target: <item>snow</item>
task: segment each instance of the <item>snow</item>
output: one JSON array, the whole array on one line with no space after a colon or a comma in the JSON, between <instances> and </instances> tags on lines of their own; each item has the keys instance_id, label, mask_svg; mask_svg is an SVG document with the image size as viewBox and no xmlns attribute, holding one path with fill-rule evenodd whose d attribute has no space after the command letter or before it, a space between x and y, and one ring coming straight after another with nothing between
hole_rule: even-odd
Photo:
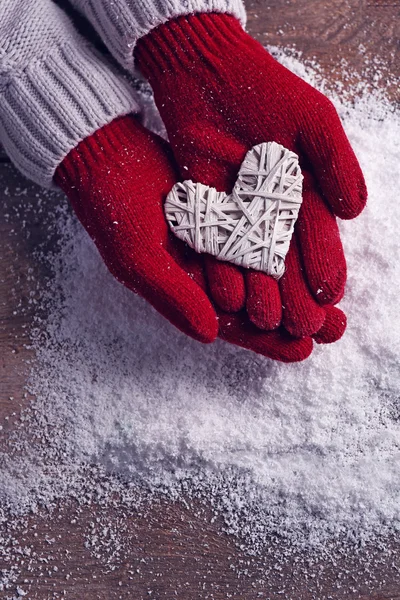
<instances>
[{"instance_id":1,"label":"snow","mask_svg":"<svg viewBox=\"0 0 400 600\"><path fill-rule=\"evenodd\" d=\"M366 95L353 104L332 97L366 176L369 193L368 207L357 220L340 224L349 268L347 292L341 306L348 316L348 329L342 340L331 346L317 346L308 361L294 365L279 364L220 341L206 347L179 333L142 300L118 284L107 271L85 231L64 207L58 211L55 226L61 239L54 255L47 259L54 273L47 287L43 285L42 302L48 313L44 320L36 322L31 341L37 356L30 375L29 390L35 397L9 441L12 448L1 456L0 499L5 514L22 515L44 504L49 507L59 498L84 496L92 484L85 471L89 465L140 490L177 499L200 497L224 517L225 527L253 552L260 551L269 535L285 536L294 548L318 548L342 538L358 543L395 532L400 526L400 336L398 292L400 280L398 183L400 158L400 116L385 99ZM315 73L292 57L281 57L286 65L319 86Z\"/></svg>"}]
</instances>

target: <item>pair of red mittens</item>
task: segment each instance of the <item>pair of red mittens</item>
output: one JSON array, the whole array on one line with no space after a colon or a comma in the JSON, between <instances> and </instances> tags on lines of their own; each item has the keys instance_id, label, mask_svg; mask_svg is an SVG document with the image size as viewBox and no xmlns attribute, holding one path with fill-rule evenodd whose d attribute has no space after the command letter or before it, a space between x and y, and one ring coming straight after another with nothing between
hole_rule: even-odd
<instances>
[{"instance_id":1,"label":"pair of red mittens","mask_svg":"<svg viewBox=\"0 0 400 600\"><path fill-rule=\"evenodd\" d=\"M334 306L343 295L346 278L346 264L335 217L352 218L363 209L366 199L366 189L362 173L333 106L325 97L274 60L260 45L243 31L238 21L228 15L202 14L172 20L154 30L139 41L135 51L138 65L153 87L156 102L166 127L174 156L164 142L146 130L131 116L119 118L79 144L57 169L56 180L68 195L80 219L94 240L111 272L123 283L144 297L182 331L203 342L212 341L217 336L278 360L293 361L305 359L312 350L311 335L319 342L331 342L342 336L346 320L344 314ZM179 177L188 178L230 193L248 148L265 141L275 141L298 154L304 177L303 202L286 262L286 272L279 282L264 274L217 261L213 257L195 255L169 233L163 212L163 200Z\"/></svg>"}]
</instances>

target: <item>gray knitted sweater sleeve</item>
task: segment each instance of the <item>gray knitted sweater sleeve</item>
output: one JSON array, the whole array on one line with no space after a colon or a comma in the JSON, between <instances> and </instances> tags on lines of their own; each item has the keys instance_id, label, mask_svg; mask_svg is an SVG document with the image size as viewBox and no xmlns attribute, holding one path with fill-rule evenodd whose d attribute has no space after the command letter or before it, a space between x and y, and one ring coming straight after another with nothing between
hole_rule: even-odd
<instances>
[{"instance_id":1,"label":"gray knitted sweater sleeve","mask_svg":"<svg viewBox=\"0 0 400 600\"><path fill-rule=\"evenodd\" d=\"M69 18L50 0L0 0L0 141L16 166L29 178L45 186L51 187L55 170L70 150L86 137L118 116L139 109L128 84L75 30Z\"/></svg>"},{"instance_id":2,"label":"gray knitted sweater sleeve","mask_svg":"<svg viewBox=\"0 0 400 600\"><path fill-rule=\"evenodd\" d=\"M246 19L245 9L242 0L71 0L72 4L91 22L112 54L123 67L132 72L134 68L134 57L133 52L137 40L148 33L154 28L175 17L202 12L212 12L227 13L237 17L244 26Z\"/></svg>"}]
</instances>

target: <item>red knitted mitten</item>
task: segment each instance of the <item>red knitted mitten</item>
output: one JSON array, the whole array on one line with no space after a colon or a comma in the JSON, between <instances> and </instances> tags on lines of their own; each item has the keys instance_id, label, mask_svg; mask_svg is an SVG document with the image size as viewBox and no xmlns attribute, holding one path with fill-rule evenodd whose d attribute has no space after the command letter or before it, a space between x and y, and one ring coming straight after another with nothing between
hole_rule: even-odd
<instances>
[{"instance_id":1,"label":"red knitted mitten","mask_svg":"<svg viewBox=\"0 0 400 600\"><path fill-rule=\"evenodd\" d=\"M218 329L216 313L207 296L201 289L177 264L172 257L170 245L174 242L169 234L162 206L162 199L176 182L176 174L167 151L167 144L141 126L133 116L127 116L116 119L84 140L68 154L56 171L55 180L67 195L79 219L94 241L104 261L111 272L119 281L148 300L157 310L183 332L203 342L211 342L216 338Z\"/></svg>"},{"instance_id":2,"label":"red knitted mitten","mask_svg":"<svg viewBox=\"0 0 400 600\"><path fill-rule=\"evenodd\" d=\"M312 352L312 340L308 338L297 340L279 332L267 333L258 330L242 316L227 317L221 313L219 319L205 292L206 286L201 257L193 252L189 253L183 243L170 233L163 211L163 200L177 180L176 170L168 144L144 128L130 115L115 120L84 140L70 152L56 171L55 180L68 196L78 217L92 238L110 271L119 281L148 300L158 311L183 332L202 342L212 342L218 334L226 340L277 360L291 362L305 359Z\"/></svg>"},{"instance_id":3,"label":"red knitted mitten","mask_svg":"<svg viewBox=\"0 0 400 600\"><path fill-rule=\"evenodd\" d=\"M138 65L153 87L156 102L167 131L183 179L191 179L230 193L235 182L240 165L249 148L262 142L275 141L298 154L305 179L302 205L293 240L286 261L286 272L280 283L262 273L242 270L235 266L206 257L206 267L210 292L216 303L226 311L235 312L246 306L250 319L261 329L274 329L282 321L288 331L297 336L312 335L322 329L323 334L316 336L319 342L335 341L344 332L345 317L333 318L331 310L328 316L324 305L337 303L343 295L346 277L346 264L335 217L352 218L359 214L366 202L366 189L362 173L332 103L324 96L273 59L259 43L246 34L235 18L224 14L199 14L173 20L155 29L139 41L136 51Z\"/></svg>"}]
</instances>

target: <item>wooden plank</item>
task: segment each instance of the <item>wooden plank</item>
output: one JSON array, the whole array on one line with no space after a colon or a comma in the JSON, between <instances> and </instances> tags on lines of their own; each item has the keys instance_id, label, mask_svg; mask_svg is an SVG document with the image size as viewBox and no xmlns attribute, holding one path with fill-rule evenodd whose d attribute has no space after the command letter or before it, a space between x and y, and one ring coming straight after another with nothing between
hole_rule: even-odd
<instances>
[{"instance_id":1,"label":"wooden plank","mask_svg":"<svg viewBox=\"0 0 400 600\"><path fill-rule=\"evenodd\" d=\"M331 0L327 1L315 0L267 0L248 0L246 4L248 11L248 29L261 43L281 47L292 47L301 53L303 61L317 62L326 78L332 82L340 81L346 86L359 80L368 82L373 90L384 86L391 100L399 101L400 55L400 0Z\"/></svg>"},{"instance_id":2,"label":"wooden plank","mask_svg":"<svg viewBox=\"0 0 400 600\"><path fill-rule=\"evenodd\" d=\"M208 510L163 502L146 515L117 504L113 509L96 503L82 507L63 502L51 517L44 512L27 517L25 530L18 534L18 543L31 549L31 557L20 555L17 563L22 573L11 590L0 592L0 598L12 597L18 585L29 592L27 598L41 600L64 597L74 600L128 598L179 598L183 600L240 598L244 600L294 598L298 600L322 600L326 598L391 599L400 600L400 579L391 565L400 570L400 546L393 540L391 557L386 550L365 548L351 561L323 562L323 574L318 565L302 571L291 558L277 570L273 553L258 558L245 556L236 548L231 537L221 534L221 523L212 521ZM357 77L343 73L342 60L346 61L350 70L356 70L375 87L389 82L389 93L394 99L399 92L394 80L400 76L399 45L400 33L399 0L334 0L327 2L316 0L249 0L247 4L249 16L248 30L263 43L281 46L294 46L308 60L316 59L332 84L338 77L347 85ZM51 248L52 240L46 240L47 231L27 208L26 197L42 199L43 214L50 214L55 202L63 202L61 195L49 195L21 178L10 165L0 164L0 203L2 210L0 221L0 422L4 439L22 407L29 402L23 391L26 372L24 360L33 357L24 346L26 331L35 311L30 301L34 298L37 283L46 275L33 257L33 251L47 242ZM91 548L84 543L95 539L97 528L101 535L103 525L120 534L117 541L110 539L109 550L99 549L96 556L96 541ZM378 561L366 568L362 561L374 553ZM0 557L0 568L10 569L5 557ZM16 305L22 301L23 313L14 314ZM0 534L7 533L7 523L0 527ZM374 80L377 70L381 70L381 79ZM338 573L343 574L338 588Z\"/></svg>"}]
</instances>

